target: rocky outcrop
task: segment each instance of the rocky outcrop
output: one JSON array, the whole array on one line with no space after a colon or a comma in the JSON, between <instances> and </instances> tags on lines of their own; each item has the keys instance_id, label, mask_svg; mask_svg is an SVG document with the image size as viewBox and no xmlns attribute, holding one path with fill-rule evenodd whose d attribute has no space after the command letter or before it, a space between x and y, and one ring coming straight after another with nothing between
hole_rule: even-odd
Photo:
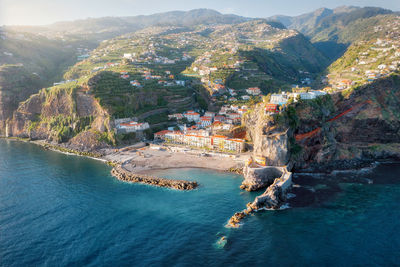
<instances>
[{"instance_id":1,"label":"rocky outcrop","mask_svg":"<svg viewBox=\"0 0 400 267\"><path fill-rule=\"evenodd\" d=\"M276 178L281 177L284 168L280 167L269 166L265 167L245 166L243 169L244 180L240 188L249 191L254 191L268 186L273 183Z\"/></svg>"},{"instance_id":2,"label":"rocky outcrop","mask_svg":"<svg viewBox=\"0 0 400 267\"><path fill-rule=\"evenodd\" d=\"M293 161L295 170L306 171L329 172L335 169L345 169L361 167L375 160L384 159L400 159L400 75L392 75L355 89L351 92L342 92L326 96L313 100L301 101L284 107L284 111L274 115L266 115L263 109L264 104L257 105L255 109L244 116L243 123L247 127L248 138L253 142L254 156L264 156L267 160L267 165L276 166L283 166L289 161ZM247 175L258 177L257 173L252 174Z\"/></svg>"},{"instance_id":3,"label":"rocky outcrop","mask_svg":"<svg viewBox=\"0 0 400 267\"><path fill-rule=\"evenodd\" d=\"M98 103L92 96L79 91L79 87L70 86L72 87L54 87L49 90L43 89L38 93L33 95L19 105L18 109L14 112L13 117L7 124L7 136L24 137L34 140L44 140L51 142L64 143L72 149L82 151L92 152L109 145L106 143L112 141L112 127L108 114Z\"/></svg>"},{"instance_id":4,"label":"rocky outcrop","mask_svg":"<svg viewBox=\"0 0 400 267\"><path fill-rule=\"evenodd\" d=\"M135 174L125 170L120 165L112 169L111 174L118 179L122 181L133 183L139 183L151 185L160 187L164 187L171 188L179 190L192 190L198 187L198 183L194 181L181 180L177 180L161 178L140 174Z\"/></svg>"},{"instance_id":5,"label":"rocky outcrop","mask_svg":"<svg viewBox=\"0 0 400 267\"><path fill-rule=\"evenodd\" d=\"M278 178L276 178L273 182L266 190L262 195L256 197L252 203L248 203L246 209L240 212L235 213L230 219L228 223L228 227L233 227L235 228L240 226L240 222L248 215L261 209L273 209L275 210L280 208L287 198L287 193L290 189L292 185L292 173L288 171L285 166L282 170L282 175Z\"/></svg>"},{"instance_id":6,"label":"rocky outcrop","mask_svg":"<svg viewBox=\"0 0 400 267\"><path fill-rule=\"evenodd\" d=\"M255 110L244 116L243 123L246 126L248 135L248 139L252 140L253 144L253 154L256 156L261 156L267 158L267 164L271 166L284 166L288 161L290 156L289 149L289 140L288 127L284 125L279 125L272 116L269 116L264 113L263 104L257 106Z\"/></svg>"},{"instance_id":7,"label":"rocky outcrop","mask_svg":"<svg viewBox=\"0 0 400 267\"><path fill-rule=\"evenodd\" d=\"M331 96L334 109L326 116L318 116L326 104L318 106L304 103L296 107L299 120L298 128L294 130L295 134L303 135L315 129L320 130L304 138L298 138L297 143L300 147L301 151L295 161L295 170L304 171L329 172L336 169L358 168L375 160L384 159L400 159L400 78L397 74L356 89L348 98L343 98L341 93Z\"/></svg>"},{"instance_id":8,"label":"rocky outcrop","mask_svg":"<svg viewBox=\"0 0 400 267\"><path fill-rule=\"evenodd\" d=\"M254 202L250 206L253 210L257 210L262 208L273 209L278 209L286 200L286 193L290 188L292 184L292 173L285 171L282 176L274 180L273 184L271 184L263 194L255 198Z\"/></svg>"}]
</instances>

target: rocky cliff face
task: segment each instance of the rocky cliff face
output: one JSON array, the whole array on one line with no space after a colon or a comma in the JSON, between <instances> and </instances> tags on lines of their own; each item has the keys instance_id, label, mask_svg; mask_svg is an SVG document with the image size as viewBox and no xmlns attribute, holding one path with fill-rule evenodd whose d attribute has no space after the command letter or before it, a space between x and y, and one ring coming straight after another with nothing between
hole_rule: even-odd
<instances>
[{"instance_id":1,"label":"rocky cliff face","mask_svg":"<svg viewBox=\"0 0 400 267\"><path fill-rule=\"evenodd\" d=\"M28 98L32 94L38 92L42 83L38 76L30 74L21 66L12 65L0 66L0 135L4 135L6 130L6 121L12 117L13 113L17 108L19 103L24 100Z\"/></svg>"},{"instance_id":2,"label":"rocky cliff face","mask_svg":"<svg viewBox=\"0 0 400 267\"><path fill-rule=\"evenodd\" d=\"M289 159L289 148L288 150L289 141L288 126L284 125L280 125L275 121L273 117L265 115L264 112L263 105L259 105L251 112L244 116L243 123L247 129L248 137L253 143L253 152L254 156L258 156L267 157L267 165L278 166L285 165Z\"/></svg>"},{"instance_id":3,"label":"rocky cliff face","mask_svg":"<svg viewBox=\"0 0 400 267\"><path fill-rule=\"evenodd\" d=\"M7 126L9 136L26 137L33 139L43 139L55 142L67 142L68 146L74 149L82 151L91 151L107 145L106 142L112 142L111 126L108 113L104 110L92 96L81 92L79 87L54 87L49 90L43 89L37 94L32 95L29 99L21 103Z\"/></svg>"},{"instance_id":4,"label":"rocky cliff face","mask_svg":"<svg viewBox=\"0 0 400 267\"><path fill-rule=\"evenodd\" d=\"M400 159L400 77L395 75L390 77L376 81L375 83L358 88L345 99L340 95L333 96L334 110L330 115L330 119L326 118L305 127L307 121L303 121L304 116L299 111L299 127L295 130L299 135L311 129L320 129L313 134L304 138L298 138L297 142L302 148L296 163L296 169L304 169L311 168L323 171L326 167L337 168L351 168L356 167L363 161L367 162L376 159L395 158Z\"/></svg>"},{"instance_id":5,"label":"rocky cliff face","mask_svg":"<svg viewBox=\"0 0 400 267\"><path fill-rule=\"evenodd\" d=\"M400 159L400 75L394 75L378 80L374 83L360 87L350 92L344 92L310 101L301 101L292 105L279 115L265 116L261 105L245 116L244 121L248 131L249 137L254 142L254 155L259 156L267 157L267 164L277 166L284 165L289 161L293 162L295 170L320 171L329 171L335 169L357 168L372 160L391 158Z\"/></svg>"}]
</instances>

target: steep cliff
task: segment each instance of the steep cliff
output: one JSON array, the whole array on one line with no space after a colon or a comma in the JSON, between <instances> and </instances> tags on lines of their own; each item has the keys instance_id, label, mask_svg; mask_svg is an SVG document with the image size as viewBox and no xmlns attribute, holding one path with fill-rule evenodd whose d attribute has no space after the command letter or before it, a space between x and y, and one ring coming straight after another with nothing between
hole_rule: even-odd
<instances>
[{"instance_id":1,"label":"steep cliff","mask_svg":"<svg viewBox=\"0 0 400 267\"><path fill-rule=\"evenodd\" d=\"M54 142L67 142L67 145L71 148L83 151L92 151L98 148L106 146L114 141L108 113L104 110L92 96L82 92L80 87L76 85L64 85L47 89L43 89L38 93L33 95L28 99L20 104L12 119L7 124L7 132L8 136L27 137L34 139L43 139Z\"/></svg>"},{"instance_id":2,"label":"steep cliff","mask_svg":"<svg viewBox=\"0 0 400 267\"><path fill-rule=\"evenodd\" d=\"M266 157L268 165L276 166L280 166L284 165L288 162L290 154L289 151L289 145L290 127L286 122L282 121L283 117L279 118L276 116L266 115L262 104L256 106L256 108L250 112L245 114L243 118L243 123L247 129L248 138L253 142L253 156L259 156Z\"/></svg>"},{"instance_id":3,"label":"steep cliff","mask_svg":"<svg viewBox=\"0 0 400 267\"><path fill-rule=\"evenodd\" d=\"M329 171L335 169L355 168L374 160L379 159L393 158L400 159L400 77L397 73L370 84L353 89L311 100L301 101L287 105L281 113L269 116L264 114L262 103L256 109L246 115L243 122L247 127L249 137L253 142L255 156L262 156L267 158L267 164L276 166L283 165L290 161L294 163L295 170L320 171Z\"/></svg>"},{"instance_id":4,"label":"steep cliff","mask_svg":"<svg viewBox=\"0 0 400 267\"><path fill-rule=\"evenodd\" d=\"M296 143L302 147L298 155L295 167L301 169L312 167L313 169L326 170L327 166L333 168L343 168L356 167L360 162L386 158L400 158L400 77L396 74L367 85L362 86L352 91L340 93L332 96L331 100L333 105L329 111L323 114L322 109L327 109L324 104L313 110L309 105L301 104L297 107L297 114L299 118L299 125L295 131Z\"/></svg>"},{"instance_id":5,"label":"steep cliff","mask_svg":"<svg viewBox=\"0 0 400 267\"><path fill-rule=\"evenodd\" d=\"M32 93L37 93L41 86L42 82L37 75L34 75L27 72L24 67L15 65L4 65L0 67L0 135L5 135L5 127L6 121L12 117L13 112L17 109L19 102L20 102L28 98Z\"/></svg>"}]
</instances>

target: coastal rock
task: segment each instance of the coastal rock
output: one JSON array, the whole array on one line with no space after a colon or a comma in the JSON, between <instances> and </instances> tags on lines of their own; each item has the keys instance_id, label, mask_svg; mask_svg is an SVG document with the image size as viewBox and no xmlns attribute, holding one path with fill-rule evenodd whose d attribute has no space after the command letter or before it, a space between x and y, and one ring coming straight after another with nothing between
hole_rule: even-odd
<instances>
[{"instance_id":1,"label":"coastal rock","mask_svg":"<svg viewBox=\"0 0 400 267\"><path fill-rule=\"evenodd\" d=\"M256 156L266 157L268 165L273 166L282 166L288 163L290 155L288 146L289 142L288 129L285 125L280 125L275 121L273 117L266 115L263 109L264 105L258 105L254 111L247 114L243 117L243 123L246 127L248 136L253 142L253 154Z\"/></svg>"},{"instance_id":2,"label":"coastal rock","mask_svg":"<svg viewBox=\"0 0 400 267\"><path fill-rule=\"evenodd\" d=\"M265 167L259 167L245 166L243 169L244 180L240 188L249 191L254 191L269 186L273 182L275 178L281 177L284 168L280 167L269 166Z\"/></svg>"},{"instance_id":3,"label":"coastal rock","mask_svg":"<svg viewBox=\"0 0 400 267\"><path fill-rule=\"evenodd\" d=\"M252 204L248 205L254 210L257 210L261 208L274 209L278 209L285 202L287 197L286 193L288 192L292 185L292 172L284 172L281 177L274 180L273 184L269 186L263 194L255 198Z\"/></svg>"},{"instance_id":4,"label":"coastal rock","mask_svg":"<svg viewBox=\"0 0 400 267\"><path fill-rule=\"evenodd\" d=\"M282 175L278 178L274 179L274 181L266 190L263 194L255 198L255 199L252 203L248 203L246 209L240 212L235 213L229 220L228 225L230 227L236 228L240 226L240 223L245 217L254 212L264 208L267 209L279 209L286 200L287 198L287 193L290 189L292 185L292 173L283 168Z\"/></svg>"},{"instance_id":5,"label":"coastal rock","mask_svg":"<svg viewBox=\"0 0 400 267\"><path fill-rule=\"evenodd\" d=\"M7 121L8 136L28 138L32 140L44 140L51 142L63 143L70 149L87 152L95 152L102 148L109 147L108 143L112 142L113 136L111 131L112 127L109 116L106 110L102 108L96 99L92 96L79 91L81 88L54 88L51 92L44 89L38 93L30 96L27 100L19 104L18 108L14 113L12 119Z\"/></svg>"},{"instance_id":6,"label":"coastal rock","mask_svg":"<svg viewBox=\"0 0 400 267\"><path fill-rule=\"evenodd\" d=\"M238 168L233 167L231 168L230 168L226 171L229 172L239 174L243 174L243 167L236 167Z\"/></svg>"}]
</instances>

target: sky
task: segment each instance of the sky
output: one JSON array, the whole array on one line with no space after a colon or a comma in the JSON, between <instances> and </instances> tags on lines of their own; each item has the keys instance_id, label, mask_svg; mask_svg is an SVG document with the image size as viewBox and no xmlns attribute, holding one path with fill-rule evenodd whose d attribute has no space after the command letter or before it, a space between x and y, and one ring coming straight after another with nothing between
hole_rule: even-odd
<instances>
[{"instance_id":1,"label":"sky","mask_svg":"<svg viewBox=\"0 0 400 267\"><path fill-rule=\"evenodd\" d=\"M162 12L177 10L189 10L199 8L205 8L214 9L223 13L229 13L249 17L267 17L278 14L293 16L309 12L321 7L333 8L344 5L363 6L378 6L396 11L400 11L400 0L167 0L0 0L0 25L41 25L48 24L58 21L82 19L90 17L147 15Z\"/></svg>"}]
</instances>

